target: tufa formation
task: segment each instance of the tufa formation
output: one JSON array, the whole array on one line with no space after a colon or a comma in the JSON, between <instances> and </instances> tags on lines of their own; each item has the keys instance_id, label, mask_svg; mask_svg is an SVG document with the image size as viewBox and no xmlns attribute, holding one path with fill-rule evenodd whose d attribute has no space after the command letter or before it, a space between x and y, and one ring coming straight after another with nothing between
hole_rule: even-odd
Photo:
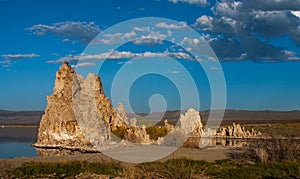
<instances>
[{"instance_id":1,"label":"tufa formation","mask_svg":"<svg viewBox=\"0 0 300 179\"><path fill-rule=\"evenodd\" d=\"M214 130L204 131L199 112L193 109L189 109L186 113L181 115L179 121L179 126L170 125L166 119L163 126L158 126L157 130L166 130L167 136L159 136L156 142L148 133L145 125L139 126L136 118L128 119L123 105L120 102L117 107L118 113L113 107L108 97L106 97L103 88L100 77L95 74L89 74L85 80L83 76L78 74L69 66L67 62L64 62L56 74L55 85L52 95L47 97L48 104L39 126L38 135L38 139L34 146L38 148L53 148L77 150L85 152L88 151L100 152L109 148L116 144L114 135L131 142L143 144L148 144L152 143L157 145L180 146L186 141L189 136L199 137L208 132L214 132ZM226 127L221 127L216 137L227 138L248 138L260 136L261 134L253 129L251 131L247 131L238 124ZM117 143L120 141L117 138Z\"/></svg>"},{"instance_id":2,"label":"tufa formation","mask_svg":"<svg viewBox=\"0 0 300 179\"><path fill-rule=\"evenodd\" d=\"M35 147L52 148L60 148L89 150L93 148L94 142L86 137L96 131L96 135L94 140L99 140L104 143L109 142L110 138L109 129L113 129L120 125L123 123L119 117L118 119L116 112L111 103L108 97L105 96L101 81L98 75L93 74L89 74L86 80L79 74L77 74L65 61L56 74L55 85L52 95L47 97L48 104L39 126L37 143L34 144ZM100 123L103 123L102 128Z\"/></svg>"}]
</instances>

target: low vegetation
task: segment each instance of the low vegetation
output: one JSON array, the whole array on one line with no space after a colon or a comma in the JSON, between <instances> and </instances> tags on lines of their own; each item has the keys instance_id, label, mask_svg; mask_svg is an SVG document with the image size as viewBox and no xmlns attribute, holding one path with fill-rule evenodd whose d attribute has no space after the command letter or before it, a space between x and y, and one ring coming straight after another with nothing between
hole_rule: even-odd
<instances>
[{"instance_id":1,"label":"low vegetation","mask_svg":"<svg viewBox=\"0 0 300 179\"><path fill-rule=\"evenodd\" d=\"M243 124L242 127L246 127L246 129L251 129L252 127L261 132L265 136L285 137L300 137L300 123L298 122L296 123L282 123L264 124Z\"/></svg>"},{"instance_id":2,"label":"low vegetation","mask_svg":"<svg viewBox=\"0 0 300 179\"><path fill-rule=\"evenodd\" d=\"M167 135L168 133L165 127L163 126L150 126L152 127L147 127L146 130L148 135L149 133L150 139L152 139L156 140L160 137L163 137Z\"/></svg>"},{"instance_id":3,"label":"low vegetation","mask_svg":"<svg viewBox=\"0 0 300 179\"><path fill-rule=\"evenodd\" d=\"M300 161L300 147L299 140L294 139L292 138L282 139L278 139L273 137L273 138L265 140L263 140L257 143L253 143L250 147L245 149L244 157L255 162L269 163L272 162L289 162Z\"/></svg>"},{"instance_id":4,"label":"low vegetation","mask_svg":"<svg viewBox=\"0 0 300 179\"><path fill-rule=\"evenodd\" d=\"M151 126L149 127L148 128L147 126L146 131L148 135L149 133L150 139L156 140L159 138L157 137L162 137L167 135L167 131L165 127L163 126ZM117 127L117 129L112 131L113 134L121 139L124 139L127 133L127 131L129 128L130 127L126 127L120 126L122 127Z\"/></svg>"},{"instance_id":5,"label":"low vegetation","mask_svg":"<svg viewBox=\"0 0 300 179\"><path fill-rule=\"evenodd\" d=\"M222 160L211 163L203 161L196 161L183 158L181 159L174 159L163 162L157 162L143 163L132 167L126 166L122 166L117 163L98 163L76 162L52 163L33 163L33 162L24 164L13 171L12 174L14 177L29 178L45 177L62 178L74 177L80 175L80 173L91 173L105 175L111 177L115 177L117 176L127 178L197 178L205 176L210 176L214 178L239 178L300 178L300 161L286 162L258 163L252 164L240 163L229 160Z\"/></svg>"},{"instance_id":6,"label":"low vegetation","mask_svg":"<svg viewBox=\"0 0 300 179\"><path fill-rule=\"evenodd\" d=\"M78 161L74 162L46 163L34 162L26 163L12 171L8 178L75 178L89 174L105 175L110 178L118 177L125 178L203 178L203 177L231 179L263 178L300 178L300 148L299 139L285 135L284 138L273 137L269 139L259 140L250 144L244 148L240 148L240 152L233 152L230 159L211 162L191 160L186 158L174 159L162 162L158 162L143 163L133 166L124 165L120 163L114 162L91 163ZM150 138L155 139L166 134L165 129L157 126L147 127L147 133L150 134ZM119 128L113 133L122 139L126 134L127 128ZM184 145L185 147L196 148L197 141L190 139ZM272 124L270 131L275 130L282 127L281 124ZM294 132L294 125L289 126L289 128ZM92 176L91 179L97 176Z\"/></svg>"},{"instance_id":7,"label":"low vegetation","mask_svg":"<svg viewBox=\"0 0 300 179\"><path fill-rule=\"evenodd\" d=\"M106 163L92 163L77 161L75 162L67 162L55 163L51 163L43 162L45 163L37 162L32 162L23 164L22 166L17 168L12 172L15 177L43 177L48 176L48 177L52 176L54 178L73 177L81 173L86 173L86 172L90 173L106 175L114 177L120 175L123 169L122 168L119 164L114 162Z\"/></svg>"}]
</instances>

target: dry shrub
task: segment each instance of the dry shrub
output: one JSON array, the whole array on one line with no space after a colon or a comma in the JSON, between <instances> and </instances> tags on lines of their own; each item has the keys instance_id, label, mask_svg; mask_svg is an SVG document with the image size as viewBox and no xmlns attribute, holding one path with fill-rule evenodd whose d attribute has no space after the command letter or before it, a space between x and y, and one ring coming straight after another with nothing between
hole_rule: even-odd
<instances>
[{"instance_id":1,"label":"dry shrub","mask_svg":"<svg viewBox=\"0 0 300 179\"><path fill-rule=\"evenodd\" d=\"M203 173L205 162L201 161L194 161L183 158L181 159L177 159L169 160L165 162L159 162L143 163L138 165L130 170L129 168L125 173L126 173L124 177L127 178L143 178L147 179L158 178L182 179L184 179L195 178L193 177L197 172L197 176L199 176L199 173Z\"/></svg>"},{"instance_id":2,"label":"dry shrub","mask_svg":"<svg viewBox=\"0 0 300 179\"><path fill-rule=\"evenodd\" d=\"M245 157L251 160L254 160L262 162L262 163L267 162L278 162L293 161L300 160L300 147L299 140L293 139L294 138L280 139L272 137L271 139L266 140L262 140L259 142L255 144L250 146L251 147L246 150L246 154Z\"/></svg>"},{"instance_id":3,"label":"dry shrub","mask_svg":"<svg viewBox=\"0 0 300 179\"><path fill-rule=\"evenodd\" d=\"M184 148L191 148L198 149L199 147L200 138L193 138L191 137L187 139L187 140L183 145Z\"/></svg>"},{"instance_id":4,"label":"dry shrub","mask_svg":"<svg viewBox=\"0 0 300 179\"><path fill-rule=\"evenodd\" d=\"M260 162L265 163L268 161L268 154L266 149L264 148L258 148L256 149L255 150L256 156L257 156L260 161Z\"/></svg>"}]
</instances>

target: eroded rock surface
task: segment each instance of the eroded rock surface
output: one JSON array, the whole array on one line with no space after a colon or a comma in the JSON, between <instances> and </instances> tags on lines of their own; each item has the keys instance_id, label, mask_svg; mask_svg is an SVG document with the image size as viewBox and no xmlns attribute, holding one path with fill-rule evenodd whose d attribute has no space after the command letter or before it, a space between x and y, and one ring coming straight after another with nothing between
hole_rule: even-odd
<instances>
[{"instance_id":1,"label":"eroded rock surface","mask_svg":"<svg viewBox=\"0 0 300 179\"><path fill-rule=\"evenodd\" d=\"M217 137L228 138L253 138L260 137L261 135L261 133L253 128L252 127L250 131L245 129L245 127L241 127L240 124L237 124L233 123L233 124L227 127L220 127L218 133L217 132Z\"/></svg>"},{"instance_id":2,"label":"eroded rock surface","mask_svg":"<svg viewBox=\"0 0 300 179\"><path fill-rule=\"evenodd\" d=\"M124 123L128 125L129 123L128 118L126 112L124 108L124 105L122 103L118 103L117 109L118 113L117 114L121 121L125 122Z\"/></svg>"},{"instance_id":3,"label":"eroded rock surface","mask_svg":"<svg viewBox=\"0 0 300 179\"><path fill-rule=\"evenodd\" d=\"M157 141L158 146L159 145L174 146L180 146L186 141L188 137L193 136L201 136L202 132L203 132L203 128L200 115L199 116L199 112L191 108L184 114L182 114L179 120L180 123L179 126L173 127L169 125L167 119L165 122L165 126L169 126L168 127L170 131L168 135L164 137L159 137Z\"/></svg>"},{"instance_id":4,"label":"eroded rock surface","mask_svg":"<svg viewBox=\"0 0 300 179\"><path fill-rule=\"evenodd\" d=\"M56 74L55 85L52 95L47 97L48 104L39 126L38 139L37 143L34 145L37 147L57 147L73 149L84 149L82 150L93 148L94 145L103 145L108 143L110 139L109 130L110 129L122 124L117 115L115 110L107 97L105 96L100 78L97 75L89 74L85 81L82 76L78 75L65 61Z\"/></svg>"},{"instance_id":5,"label":"eroded rock surface","mask_svg":"<svg viewBox=\"0 0 300 179\"><path fill-rule=\"evenodd\" d=\"M195 136L201 136L202 132L203 132L203 128L200 115L199 116L199 112L191 108L186 113L181 115L180 120L180 129L184 131L186 134L190 133Z\"/></svg>"}]
</instances>

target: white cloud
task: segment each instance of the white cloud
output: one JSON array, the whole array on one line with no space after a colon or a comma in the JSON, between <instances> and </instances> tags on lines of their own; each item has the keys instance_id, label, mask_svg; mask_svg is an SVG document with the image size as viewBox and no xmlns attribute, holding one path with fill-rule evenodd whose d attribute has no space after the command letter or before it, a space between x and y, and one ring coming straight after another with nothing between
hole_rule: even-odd
<instances>
[{"instance_id":1,"label":"white cloud","mask_svg":"<svg viewBox=\"0 0 300 179\"><path fill-rule=\"evenodd\" d=\"M127 61L125 62L120 62L116 63L121 65L124 64L132 64L132 62L131 61Z\"/></svg>"},{"instance_id":2,"label":"white cloud","mask_svg":"<svg viewBox=\"0 0 300 179\"><path fill-rule=\"evenodd\" d=\"M212 30L213 26L212 24L213 20L213 18L209 16L204 15L200 16L200 17L196 19L196 24L195 22L196 27L197 27L202 30Z\"/></svg>"},{"instance_id":3,"label":"white cloud","mask_svg":"<svg viewBox=\"0 0 300 179\"><path fill-rule=\"evenodd\" d=\"M167 32L167 34L164 34L158 31L154 31L147 28L143 28L135 27L133 28L134 30L133 31L126 33L105 34L104 33L103 38L98 38L92 43L99 44L104 44L111 45L117 43L121 43L127 41L131 41L135 44L137 45L144 44L150 44L148 45L157 44L162 44L163 42L162 38L163 39L164 39L168 36L173 34L169 33L171 32ZM138 35L137 33L138 31Z\"/></svg>"},{"instance_id":4,"label":"white cloud","mask_svg":"<svg viewBox=\"0 0 300 179\"><path fill-rule=\"evenodd\" d=\"M109 52L91 55L86 54L72 55L68 55L64 57L60 58L56 60L50 60L46 63L57 64L67 61L65 62L77 62L79 61L83 63L90 63L94 61L101 60L109 59L110 60L129 59L137 57L143 58L158 57L163 57L168 56L172 58L178 59L195 60L195 58L186 53L182 52L167 52L169 51L161 52L149 52L135 53L127 51L115 51L113 52ZM120 62L120 64L122 63L124 62Z\"/></svg>"},{"instance_id":5,"label":"white cloud","mask_svg":"<svg viewBox=\"0 0 300 179\"><path fill-rule=\"evenodd\" d=\"M180 45L187 44L192 47L192 46L196 46L200 44L200 40L195 38L193 39L187 38L189 37L184 37L182 41L181 40Z\"/></svg>"},{"instance_id":6,"label":"white cloud","mask_svg":"<svg viewBox=\"0 0 300 179\"><path fill-rule=\"evenodd\" d=\"M5 61L0 61L1 66L4 68L9 68L13 65L12 64L10 60L3 60Z\"/></svg>"},{"instance_id":7,"label":"white cloud","mask_svg":"<svg viewBox=\"0 0 300 179\"><path fill-rule=\"evenodd\" d=\"M263 61L283 61L291 59L298 59L296 53L286 53L285 45L274 45L266 40L263 39L275 38L285 36L289 36L294 43L300 48L300 18L297 18L297 13L300 9L300 1L276 0L266 0L262 1L258 0L240 1L229 1L223 0L216 3L212 9L213 13L211 17L203 15L196 19L194 26L198 29L204 31L205 34L211 34L205 37L209 42L218 57L222 60L244 60ZM211 38L212 35L215 38Z\"/></svg>"},{"instance_id":8,"label":"white cloud","mask_svg":"<svg viewBox=\"0 0 300 179\"><path fill-rule=\"evenodd\" d=\"M177 24L168 24L165 22L160 22L155 25L156 27L168 29L186 29L188 26L186 22L180 21L182 22L180 22Z\"/></svg>"},{"instance_id":9,"label":"white cloud","mask_svg":"<svg viewBox=\"0 0 300 179\"><path fill-rule=\"evenodd\" d=\"M80 64L72 65L71 66L71 67L76 69L77 68L88 68L93 67L96 65L93 63L78 63Z\"/></svg>"},{"instance_id":10,"label":"white cloud","mask_svg":"<svg viewBox=\"0 0 300 179\"><path fill-rule=\"evenodd\" d=\"M134 27L133 30L136 31L146 32L150 32L151 31L150 27Z\"/></svg>"},{"instance_id":11,"label":"white cloud","mask_svg":"<svg viewBox=\"0 0 300 179\"><path fill-rule=\"evenodd\" d=\"M30 54L6 54L0 55L7 60L20 60L28 58L34 58L39 57L39 55L32 53Z\"/></svg>"},{"instance_id":12,"label":"white cloud","mask_svg":"<svg viewBox=\"0 0 300 179\"><path fill-rule=\"evenodd\" d=\"M6 60L0 61L0 63L2 67L7 69L7 71L10 71L10 69L9 69L12 65L13 61L21 60L31 58L35 58L39 57L39 55L33 53L29 54L4 54L0 56Z\"/></svg>"},{"instance_id":13,"label":"white cloud","mask_svg":"<svg viewBox=\"0 0 300 179\"><path fill-rule=\"evenodd\" d=\"M194 4L198 5L205 6L209 5L209 2L206 0L169 0L170 2L175 3L181 2L184 3Z\"/></svg>"},{"instance_id":14,"label":"white cloud","mask_svg":"<svg viewBox=\"0 0 300 179\"><path fill-rule=\"evenodd\" d=\"M28 31L29 31L38 36L43 36L47 34L54 34L62 37L68 40L72 39L77 40L78 40L83 43L87 43L89 42L97 35L101 32L100 28L93 22L82 22L68 21L66 22L61 22L55 23L51 25L38 24L26 29Z\"/></svg>"},{"instance_id":15,"label":"white cloud","mask_svg":"<svg viewBox=\"0 0 300 179\"><path fill-rule=\"evenodd\" d=\"M145 35L141 35L141 36L136 38L133 42L135 44L151 44L149 45L156 44L161 44L163 43L163 39L164 39L168 36L165 34L160 33L162 32L156 31L150 31L149 34Z\"/></svg>"}]
</instances>

